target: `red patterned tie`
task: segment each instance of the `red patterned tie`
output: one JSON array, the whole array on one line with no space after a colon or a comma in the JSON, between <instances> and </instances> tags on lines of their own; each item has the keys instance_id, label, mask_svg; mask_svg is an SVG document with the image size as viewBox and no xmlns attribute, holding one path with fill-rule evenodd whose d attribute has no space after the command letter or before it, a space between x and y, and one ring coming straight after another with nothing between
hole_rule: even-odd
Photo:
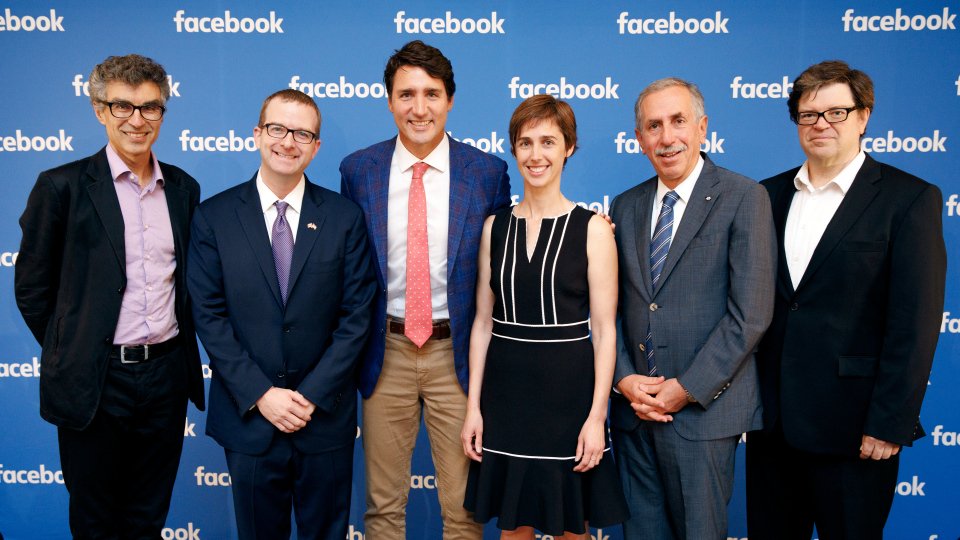
<instances>
[{"instance_id":1,"label":"red patterned tie","mask_svg":"<svg viewBox=\"0 0 960 540\"><path fill-rule=\"evenodd\" d=\"M430 277L429 252L427 229L426 200L422 174L430 167L425 163L419 162L413 165L413 176L410 186L408 204L405 316L405 334L419 349L432 336L432 311Z\"/></svg>"}]
</instances>

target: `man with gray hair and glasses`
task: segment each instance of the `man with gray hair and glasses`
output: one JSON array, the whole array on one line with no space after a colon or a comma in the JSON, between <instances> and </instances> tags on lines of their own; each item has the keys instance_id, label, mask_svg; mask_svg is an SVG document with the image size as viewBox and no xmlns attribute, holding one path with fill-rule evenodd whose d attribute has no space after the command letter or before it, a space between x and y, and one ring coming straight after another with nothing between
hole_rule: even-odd
<instances>
[{"instance_id":1,"label":"man with gray hair and glasses","mask_svg":"<svg viewBox=\"0 0 960 540\"><path fill-rule=\"evenodd\" d=\"M148 58L134 54L108 58L91 72L89 90L96 118L106 129L108 145L92 156L40 173L20 220L22 239L15 274L15 294L21 315L41 347L40 416L57 426L63 479L70 495L69 512L70 529L75 538L158 539L166 519L183 443L183 431L188 397L202 410L204 403L202 374L185 282L185 262L190 220L201 195L198 183L181 169L159 162L151 150L162 124L170 91L165 68Z\"/></svg>"}]
</instances>

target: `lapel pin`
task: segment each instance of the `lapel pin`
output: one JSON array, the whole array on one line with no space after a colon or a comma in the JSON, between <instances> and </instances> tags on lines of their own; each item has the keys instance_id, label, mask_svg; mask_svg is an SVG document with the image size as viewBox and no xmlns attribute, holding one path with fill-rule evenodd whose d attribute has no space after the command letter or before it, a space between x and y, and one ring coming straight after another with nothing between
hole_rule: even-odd
<instances>
[{"instance_id":1,"label":"lapel pin","mask_svg":"<svg viewBox=\"0 0 960 540\"><path fill-rule=\"evenodd\" d=\"M312 230L316 230L317 228L316 224L312 222L311 222L307 224L307 228Z\"/></svg>"},{"instance_id":2,"label":"lapel pin","mask_svg":"<svg viewBox=\"0 0 960 540\"><path fill-rule=\"evenodd\" d=\"M706 201L710 201L712 198L711 196L707 196L705 199Z\"/></svg>"}]
</instances>

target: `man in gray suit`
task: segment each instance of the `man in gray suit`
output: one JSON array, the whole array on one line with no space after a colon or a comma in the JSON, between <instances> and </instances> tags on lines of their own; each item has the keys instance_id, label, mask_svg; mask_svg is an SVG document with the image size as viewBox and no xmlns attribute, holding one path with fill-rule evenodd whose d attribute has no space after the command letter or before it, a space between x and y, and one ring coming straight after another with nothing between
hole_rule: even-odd
<instances>
[{"instance_id":1,"label":"man in gray suit","mask_svg":"<svg viewBox=\"0 0 960 540\"><path fill-rule=\"evenodd\" d=\"M741 434L762 425L754 349L772 319L776 245L769 201L764 189L752 180L719 167L698 150L708 131L703 98L694 84L675 78L657 80L641 92L635 105L636 137L658 175L616 197L611 212L617 231L620 272L620 331L615 383L618 393L612 406L613 443L632 517L624 526L625 539L726 539L726 507L732 492L735 450Z\"/></svg>"}]
</instances>

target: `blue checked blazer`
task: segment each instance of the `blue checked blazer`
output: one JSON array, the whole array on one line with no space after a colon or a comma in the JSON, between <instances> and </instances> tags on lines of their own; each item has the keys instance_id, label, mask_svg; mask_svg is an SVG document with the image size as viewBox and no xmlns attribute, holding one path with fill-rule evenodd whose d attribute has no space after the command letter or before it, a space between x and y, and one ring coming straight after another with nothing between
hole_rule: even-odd
<instances>
[{"instance_id":1,"label":"blue checked blazer","mask_svg":"<svg viewBox=\"0 0 960 540\"><path fill-rule=\"evenodd\" d=\"M510 204L510 188L506 162L501 159L450 138L450 199L447 280L447 292L456 371L461 386L466 392L468 385L468 361L469 339L475 311L475 292L479 243L485 218ZM367 399L373 392L382 369L385 346L387 251L388 189L391 163L397 139L392 138L348 155L340 165L342 194L359 205L364 213L379 290L374 301L373 329L361 362L358 385L362 396Z\"/></svg>"}]
</instances>

